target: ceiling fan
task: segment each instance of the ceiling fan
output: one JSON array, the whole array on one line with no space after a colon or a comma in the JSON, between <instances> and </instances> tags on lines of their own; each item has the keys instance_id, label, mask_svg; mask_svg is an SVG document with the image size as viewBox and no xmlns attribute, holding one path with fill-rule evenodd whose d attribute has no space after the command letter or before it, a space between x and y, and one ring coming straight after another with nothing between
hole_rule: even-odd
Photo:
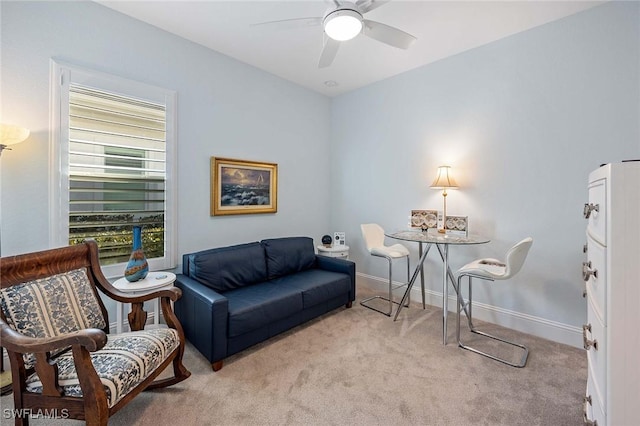
<instances>
[{"instance_id":1,"label":"ceiling fan","mask_svg":"<svg viewBox=\"0 0 640 426\"><path fill-rule=\"evenodd\" d=\"M362 33L366 36L396 48L407 49L416 41L415 37L401 30L382 23L365 19L362 15L388 2L390 0L358 0L354 2L338 0L331 0L332 7L327 10L323 17L299 18L266 22L254 25L276 25L281 28L297 28L313 26L322 26L324 33L323 47L318 64L319 69L327 67L333 62L339 48L340 42L349 40Z\"/></svg>"}]
</instances>

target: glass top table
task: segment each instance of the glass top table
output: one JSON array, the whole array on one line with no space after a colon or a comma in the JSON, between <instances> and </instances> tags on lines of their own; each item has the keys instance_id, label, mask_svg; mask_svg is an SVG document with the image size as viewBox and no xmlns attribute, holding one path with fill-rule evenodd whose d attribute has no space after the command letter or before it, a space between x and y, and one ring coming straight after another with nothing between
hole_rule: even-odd
<instances>
[{"instance_id":1,"label":"glass top table","mask_svg":"<svg viewBox=\"0 0 640 426\"><path fill-rule=\"evenodd\" d=\"M423 292L424 292L424 261L431 247L435 245L438 250L443 263L443 345L447 344L448 291L447 280L449 280L453 286L456 293L456 297L461 298L460 294L458 290L456 280L449 266L449 245L469 245L484 244L490 242L489 238L477 235L462 236L447 234L435 233L431 233L415 230L406 230L384 234L390 238L405 241L418 242L420 259L412 276L394 317L395 322L408 297L418 275L421 276ZM466 316L468 316L466 304L462 303L464 307ZM426 250L423 251L423 244L427 244ZM423 294L423 305L424 303L424 293Z\"/></svg>"},{"instance_id":2,"label":"glass top table","mask_svg":"<svg viewBox=\"0 0 640 426\"><path fill-rule=\"evenodd\" d=\"M395 239L407 241L418 242L433 244L454 244L458 245L483 244L490 242L490 239L478 235L460 236L448 234L432 233L408 230L406 231L400 231L392 233L385 233L386 236Z\"/></svg>"}]
</instances>

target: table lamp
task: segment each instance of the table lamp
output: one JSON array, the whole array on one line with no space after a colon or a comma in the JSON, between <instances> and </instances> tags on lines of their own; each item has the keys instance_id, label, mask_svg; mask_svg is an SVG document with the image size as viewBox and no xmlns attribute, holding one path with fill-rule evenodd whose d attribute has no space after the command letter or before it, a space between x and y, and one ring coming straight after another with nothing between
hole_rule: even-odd
<instances>
[{"instance_id":1,"label":"table lamp","mask_svg":"<svg viewBox=\"0 0 640 426\"><path fill-rule=\"evenodd\" d=\"M437 176L433 183L429 186L433 189L443 189L443 228L438 230L439 233L446 233L446 205L447 189L457 189L458 185L453 178L450 169L452 168L449 166L440 166L438 169Z\"/></svg>"}]
</instances>

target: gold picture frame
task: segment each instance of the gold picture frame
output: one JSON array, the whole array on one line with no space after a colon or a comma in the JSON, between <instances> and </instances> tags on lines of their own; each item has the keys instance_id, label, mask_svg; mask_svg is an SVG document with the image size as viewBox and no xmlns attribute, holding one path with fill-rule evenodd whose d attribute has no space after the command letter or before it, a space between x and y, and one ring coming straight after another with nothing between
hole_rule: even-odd
<instances>
[{"instance_id":1,"label":"gold picture frame","mask_svg":"<svg viewBox=\"0 0 640 426\"><path fill-rule=\"evenodd\" d=\"M277 213L277 164L270 163L215 157L211 157L211 216L226 215L273 213Z\"/></svg>"}]
</instances>

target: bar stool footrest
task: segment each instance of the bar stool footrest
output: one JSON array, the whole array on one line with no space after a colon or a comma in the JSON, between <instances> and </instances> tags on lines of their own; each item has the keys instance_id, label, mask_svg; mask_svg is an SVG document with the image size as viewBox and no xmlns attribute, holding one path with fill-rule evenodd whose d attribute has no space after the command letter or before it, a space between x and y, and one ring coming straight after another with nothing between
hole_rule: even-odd
<instances>
[{"instance_id":1,"label":"bar stool footrest","mask_svg":"<svg viewBox=\"0 0 640 426\"><path fill-rule=\"evenodd\" d=\"M361 300L363 301L360 301L360 305L375 311L383 314L389 317L391 316L392 311L391 307L388 311L383 311L375 307L365 304L368 302L375 299L380 299L385 301L388 302L390 301L388 298L378 295ZM399 305L400 305L400 303L395 301L391 301L394 304ZM408 303L403 307L409 308L409 304Z\"/></svg>"},{"instance_id":2,"label":"bar stool footrest","mask_svg":"<svg viewBox=\"0 0 640 426\"><path fill-rule=\"evenodd\" d=\"M498 341L520 348L524 351L521 359L519 363L513 363L506 360L498 357L479 350L475 348L468 346L464 345L459 339L458 343L459 347L481 355L500 362L517 368L521 368L525 367L528 357L529 351L526 346L497 337L484 332L473 329L471 329L471 332Z\"/></svg>"}]
</instances>

